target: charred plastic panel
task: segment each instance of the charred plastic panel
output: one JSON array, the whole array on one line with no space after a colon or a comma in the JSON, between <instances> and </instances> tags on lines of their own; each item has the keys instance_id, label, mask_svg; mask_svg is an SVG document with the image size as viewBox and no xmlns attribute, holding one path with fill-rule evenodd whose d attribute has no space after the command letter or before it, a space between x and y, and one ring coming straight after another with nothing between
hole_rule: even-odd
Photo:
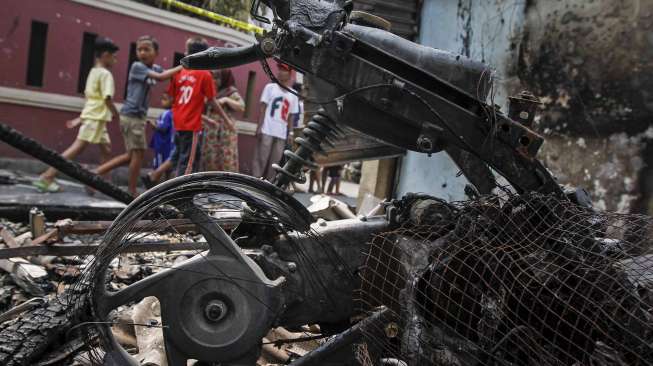
<instances>
[{"instance_id":1,"label":"charred plastic panel","mask_svg":"<svg viewBox=\"0 0 653 366\"><path fill-rule=\"evenodd\" d=\"M646 129L653 119L653 76L651 72L653 56L653 38L650 33L653 22L653 0L564 0L558 1L534 0L527 2L525 28L515 39L515 63L513 71L520 79L523 85L541 97L544 105L540 127L567 134L588 135L605 135L617 132L637 133Z\"/></svg>"},{"instance_id":2,"label":"charred plastic panel","mask_svg":"<svg viewBox=\"0 0 653 366\"><path fill-rule=\"evenodd\" d=\"M392 26L391 31L400 36L411 40L415 40L419 31L419 17L422 0L354 0L354 9L356 10L368 12L383 18L391 22Z\"/></svg>"}]
</instances>

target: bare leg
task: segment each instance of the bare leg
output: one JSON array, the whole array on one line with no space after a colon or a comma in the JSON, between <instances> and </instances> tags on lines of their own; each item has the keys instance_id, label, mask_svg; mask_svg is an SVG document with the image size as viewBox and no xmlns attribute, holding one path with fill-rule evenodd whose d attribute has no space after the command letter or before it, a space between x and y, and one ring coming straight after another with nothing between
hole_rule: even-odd
<instances>
[{"instance_id":1,"label":"bare leg","mask_svg":"<svg viewBox=\"0 0 653 366\"><path fill-rule=\"evenodd\" d=\"M313 193L314 192L313 187L314 183L318 182L317 184L319 190L319 181L317 181L316 173L314 170L310 170L309 175L309 186L308 191L309 193Z\"/></svg>"},{"instance_id":2,"label":"bare leg","mask_svg":"<svg viewBox=\"0 0 653 366\"><path fill-rule=\"evenodd\" d=\"M118 167L126 164L130 162L130 154L126 153L117 156L105 163L95 169L95 173L100 175L104 175L114 169Z\"/></svg>"},{"instance_id":3,"label":"bare leg","mask_svg":"<svg viewBox=\"0 0 653 366\"><path fill-rule=\"evenodd\" d=\"M159 166L156 170L152 171L149 175L152 182L157 183L161 181L164 175L172 169L173 165L171 160L166 160L164 163Z\"/></svg>"},{"instance_id":4,"label":"bare leg","mask_svg":"<svg viewBox=\"0 0 653 366\"><path fill-rule=\"evenodd\" d=\"M270 182L274 182L277 173L272 167L273 164L279 164L283 156L283 152L285 148L285 140L277 138L273 138L272 145L270 150L268 163L266 165L264 171L264 177Z\"/></svg>"},{"instance_id":5,"label":"bare leg","mask_svg":"<svg viewBox=\"0 0 653 366\"><path fill-rule=\"evenodd\" d=\"M335 193L336 195L340 195L341 193L340 194L341 177L337 177L339 178L336 178L336 182Z\"/></svg>"},{"instance_id":6,"label":"bare leg","mask_svg":"<svg viewBox=\"0 0 653 366\"><path fill-rule=\"evenodd\" d=\"M257 142L255 146L253 162L252 163L252 175L257 178L262 177L265 173L266 168L268 164L274 138L270 136L262 134L259 134L257 138Z\"/></svg>"},{"instance_id":7,"label":"bare leg","mask_svg":"<svg viewBox=\"0 0 653 366\"><path fill-rule=\"evenodd\" d=\"M334 179L332 176L329 181L328 187L327 190L327 194L331 195L333 192L334 186L335 184Z\"/></svg>"},{"instance_id":8,"label":"bare leg","mask_svg":"<svg viewBox=\"0 0 653 366\"><path fill-rule=\"evenodd\" d=\"M100 162L100 166L101 166L108 162L111 158L111 145L109 144L101 144L97 146L99 146L101 159ZM108 176L106 172L103 176L106 180Z\"/></svg>"},{"instance_id":9,"label":"bare leg","mask_svg":"<svg viewBox=\"0 0 653 366\"><path fill-rule=\"evenodd\" d=\"M100 166L101 166L111 159L111 145L109 144L99 144L98 146L100 150L100 154L101 158L100 161ZM85 186L85 189L88 195L92 196L95 194L95 190L89 186ZM103 179L108 179L109 177L108 172L102 175Z\"/></svg>"},{"instance_id":10,"label":"bare leg","mask_svg":"<svg viewBox=\"0 0 653 366\"><path fill-rule=\"evenodd\" d=\"M321 177L321 182L320 193L325 193L326 186L327 174L327 168L322 168Z\"/></svg>"},{"instance_id":11,"label":"bare leg","mask_svg":"<svg viewBox=\"0 0 653 366\"><path fill-rule=\"evenodd\" d=\"M144 149L134 149L130 151L130 160L128 174L129 172L128 185L128 189L131 194L135 197L138 195L137 190L137 184L140 176L140 172L144 156Z\"/></svg>"},{"instance_id":12,"label":"bare leg","mask_svg":"<svg viewBox=\"0 0 653 366\"><path fill-rule=\"evenodd\" d=\"M318 168L315 172L315 178L317 186L317 191L318 193L322 193L324 192L324 188L320 178L320 175L322 171L322 168Z\"/></svg>"},{"instance_id":13,"label":"bare leg","mask_svg":"<svg viewBox=\"0 0 653 366\"><path fill-rule=\"evenodd\" d=\"M71 146L66 149L61 155L65 158L71 160L73 159L83 151L88 144L88 142L82 140L76 139ZM53 181L57 173L57 170L51 167L41 174L41 179L49 183Z\"/></svg>"}]
</instances>

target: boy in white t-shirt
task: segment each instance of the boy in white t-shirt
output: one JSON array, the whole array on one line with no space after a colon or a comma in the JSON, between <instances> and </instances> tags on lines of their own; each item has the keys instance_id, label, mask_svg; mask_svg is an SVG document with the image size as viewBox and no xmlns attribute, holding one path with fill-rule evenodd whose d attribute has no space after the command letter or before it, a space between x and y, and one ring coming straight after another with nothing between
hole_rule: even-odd
<instances>
[{"instance_id":1,"label":"boy in white t-shirt","mask_svg":"<svg viewBox=\"0 0 653 366\"><path fill-rule=\"evenodd\" d=\"M256 177L263 177L271 182L276 174L272 168L272 164L280 163L288 136L288 132L292 130L292 123L294 119L294 115L299 113L299 100L295 95L285 90L275 83L270 83L265 86L261 98L261 108L264 112L261 116L256 133L257 139L252 166L252 175ZM293 85L291 68L284 64L278 64L278 72L277 79L285 86L289 88Z\"/></svg>"}]
</instances>

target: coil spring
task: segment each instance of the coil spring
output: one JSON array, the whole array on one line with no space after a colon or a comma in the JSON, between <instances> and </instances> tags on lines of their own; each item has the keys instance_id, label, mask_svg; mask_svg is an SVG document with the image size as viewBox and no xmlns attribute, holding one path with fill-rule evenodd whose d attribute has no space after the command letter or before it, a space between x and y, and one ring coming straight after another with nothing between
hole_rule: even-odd
<instances>
[{"instance_id":1,"label":"coil spring","mask_svg":"<svg viewBox=\"0 0 653 366\"><path fill-rule=\"evenodd\" d=\"M293 181L302 184L306 182L306 177L303 171L304 166L315 170L318 166L312 160L314 154L325 156L327 155L321 145L325 144L332 147L334 146L333 141L337 138L342 135L342 131L330 117L326 113L326 111L321 107L312 117L302 132L302 136L296 137L294 141L298 146L295 151L285 150L283 155L288 159L282 168L275 163L272 167L277 173L275 180L275 184L279 187L284 188Z\"/></svg>"}]
</instances>

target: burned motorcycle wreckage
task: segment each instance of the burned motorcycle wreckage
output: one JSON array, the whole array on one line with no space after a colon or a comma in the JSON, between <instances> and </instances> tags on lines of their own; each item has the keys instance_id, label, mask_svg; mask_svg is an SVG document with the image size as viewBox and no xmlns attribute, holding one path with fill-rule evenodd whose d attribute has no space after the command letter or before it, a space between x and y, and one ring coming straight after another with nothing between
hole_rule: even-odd
<instances>
[{"instance_id":1,"label":"burned motorcycle wreckage","mask_svg":"<svg viewBox=\"0 0 653 366\"><path fill-rule=\"evenodd\" d=\"M319 323L322 333L334 336L291 365L641 365L653 363L653 339L650 249L651 222L650 218L594 212L582 190L565 191L535 156L544 139L529 129L538 103L528 92L511 99L508 115L485 102L492 84L491 72L483 64L404 40L383 29L385 22L370 15L352 12L351 0L263 0L274 12L273 29L248 48L213 48L182 60L186 68L215 69L255 62L277 59L320 81L319 93L309 98L322 106L306 125L296 151L285 151L287 161L272 183L237 174L202 173L176 178L148 191L131 203L113 223L82 279L69 292L69 312L93 318L83 329L103 346L95 361L109 365L135 365L139 363L119 345L110 328L112 310L151 295L160 300L164 341L169 365L184 365L191 359L222 365L254 365L261 351L261 340L273 326L297 327ZM385 215L330 222L314 222L307 210L283 189L293 181L303 181L303 169L312 165L313 154L318 154L350 128L400 148L425 153L447 152L470 182L470 202L449 203L426 195L410 195L384 204ZM146 236L177 235L182 240L206 240L210 250L117 291L107 288L107 269L124 248ZM501 176L509 186L501 186L494 174ZM252 15L256 17L259 1L254 1Z\"/></svg>"}]
</instances>

